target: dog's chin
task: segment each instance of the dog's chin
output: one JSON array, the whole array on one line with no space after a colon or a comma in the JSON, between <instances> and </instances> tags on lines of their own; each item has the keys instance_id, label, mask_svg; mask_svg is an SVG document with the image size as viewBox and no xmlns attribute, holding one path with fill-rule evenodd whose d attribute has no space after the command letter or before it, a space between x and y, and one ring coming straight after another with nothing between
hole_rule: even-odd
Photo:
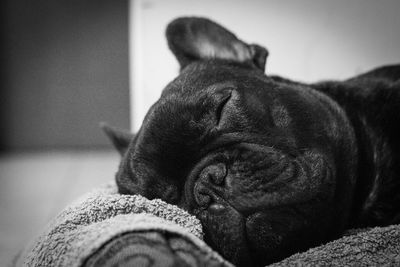
<instances>
[{"instance_id":1,"label":"dog's chin","mask_svg":"<svg viewBox=\"0 0 400 267\"><path fill-rule=\"evenodd\" d=\"M202 223L205 235L205 242L220 253L224 257L236 266L264 266L280 260L295 252L290 248L294 244L288 244L287 240L292 240L296 245L301 246L301 241L297 240L301 235L295 228L301 224L298 217L294 216L288 216L287 211L257 212L250 215L243 215L230 205L226 203L214 203L206 210L201 211L198 215ZM299 237L292 238L289 236L297 233L299 233Z\"/></svg>"},{"instance_id":2,"label":"dog's chin","mask_svg":"<svg viewBox=\"0 0 400 267\"><path fill-rule=\"evenodd\" d=\"M247 240L246 227L246 218L230 205L224 202L217 203L215 202L205 210L201 211L198 216L202 222L205 235L205 242L218 251L223 256L235 265L240 266L253 265L251 256Z\"/></svg>"},{"instance_id":3,"label":"dog's chin","mask_svg":"<svg viewBox=\"0 0 400 267\"><path fill-rule=\"evenodd\" d=\"M281 237L270 231L266 225L265 216L261 211L248 216L245 216L228 204L214 203L208 209L200 212L198 216L202 222L205 235L205 242L218 251L224 257L237 266L263 266L278 260L288 255L283 255L279 248L280 243L282 242Z\"/></svg>"}]
</instances>

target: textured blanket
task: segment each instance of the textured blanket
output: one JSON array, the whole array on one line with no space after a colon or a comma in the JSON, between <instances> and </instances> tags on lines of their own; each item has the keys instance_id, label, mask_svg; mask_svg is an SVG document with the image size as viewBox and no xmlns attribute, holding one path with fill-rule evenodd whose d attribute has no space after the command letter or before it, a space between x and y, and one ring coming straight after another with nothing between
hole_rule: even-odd
<instances>
[{"instance_id":1,"label":"textured blanket","mask_svg":"<svg viewBox=\"0 0 400 267\"><path fill-rule=\"evenodd\" d=\"M139 195L118 195L115 184L110 184L89 193L78 200L63 211L48 225L46 230L24 250L15 262L15 266L232 266L208 247L202 240L202 231L200 223L197 219L177 207L157 199L151 201Z\"/></svg>"},{"instance_id":2,"label":"textured blanket","mask_svg":"<svg viewBox=\"0 0 400 267\"><path fill-rule=\"evenodd\" d=\"M166 203L160 200L149 200L138 195L132 196L118 194L114 183L93 191L80 199L60 213L48 226L46 230L24 250L15 262L16 266L232 266L202 241L202 232L200 222L194 217L175 206ZM382 266L400 266L400 225L354 231L339 239L326 244L292 256L270 266Z\"/></svg>"}]
</instances>

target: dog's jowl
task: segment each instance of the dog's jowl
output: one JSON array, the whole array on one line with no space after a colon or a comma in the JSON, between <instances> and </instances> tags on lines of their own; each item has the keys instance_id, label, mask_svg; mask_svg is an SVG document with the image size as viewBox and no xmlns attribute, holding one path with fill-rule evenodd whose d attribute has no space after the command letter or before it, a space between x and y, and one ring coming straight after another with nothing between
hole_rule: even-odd
<instances>
[{"instance_id":1,"label":"dog's jowl","mask_svg":"<svg viewBox=\"0 0 400 267\"><path fill-rule=\"evenodd\" d=\"M311 84L304 84L264 73L268 51L259 45L244 43L229 31L209 20L202 18L179 18L169 24L166 32L169 46L182 67L179 76L164 89L160 98L149 110L138 133L131 135L109 127L105 129L122 155L122 159L116 179L121 194L141 194L148 198L160 198L185 209L199 218L203 224L206 242L234 264L241 266L261 266L338 237L348 228L400 223L400 131L400 65L382 67L349 80Z\"/></svg>"}]
</instances>

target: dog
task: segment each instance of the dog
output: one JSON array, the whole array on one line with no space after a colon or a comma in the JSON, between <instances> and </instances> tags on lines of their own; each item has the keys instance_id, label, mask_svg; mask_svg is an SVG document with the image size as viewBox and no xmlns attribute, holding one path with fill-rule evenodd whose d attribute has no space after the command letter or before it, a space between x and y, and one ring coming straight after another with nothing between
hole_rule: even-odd
<instances>
[{"instance_id":1,"label":"dog","mask_svg":"<svg viewBox=\"0 0 400 267\"><path fill-rule=\"evenodd\" d=\"M339 237L348 228L380 226L400 223L400 65L385 66L344 81L331 81L307 84L264 74L268 51L260 45L244 43L227 29L205 18L185 17L176 19L168 25L166 32L169 47L180 64L180 75L165 87L159 100L150 108L137 135L108 126L103 127L122 157L116 177L119 192L123 194L140 194L150 199L158 198L182 208L199 218L204 228L206 242L230 261L239 266L262 266L282 259L290 255Z\"/></svg>"}]
</instances>

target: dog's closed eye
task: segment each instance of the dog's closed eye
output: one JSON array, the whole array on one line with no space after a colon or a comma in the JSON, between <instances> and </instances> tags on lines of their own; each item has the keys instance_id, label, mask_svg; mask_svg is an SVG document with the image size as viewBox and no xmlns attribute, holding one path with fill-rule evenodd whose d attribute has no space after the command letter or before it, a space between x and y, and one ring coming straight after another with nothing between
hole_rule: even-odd
<instances>
[{"instance_id":1,"label":"dog's closed eye","mask_svg":"<svg viewBox=\"0 0 400 267\"><path fill-rule=\"evenodd\" d=\"M231 98L232 96L232 90L231 90L223 92L223 95L219 101L220 101L217 107L216 112L216 119L217 125L219 125L222 117L224 108Z\"/></svg>"}]
</instances>

